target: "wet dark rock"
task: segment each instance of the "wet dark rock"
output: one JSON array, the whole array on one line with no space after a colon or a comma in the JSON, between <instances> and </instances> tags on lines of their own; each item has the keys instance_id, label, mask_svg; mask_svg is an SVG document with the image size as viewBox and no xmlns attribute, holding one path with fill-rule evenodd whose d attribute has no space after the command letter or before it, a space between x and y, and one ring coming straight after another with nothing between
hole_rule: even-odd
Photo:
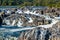
<instances>
[{"instance_id":1,"label":"wet dark rock","mask_svg":"<svg viewBox=\"0 0 60 40\"><path fill-rule=\"evenodd\" d=\"M39 39L39 34L40 36L41 32L38 28L37 35L37 40Z\"/></svg>"},{"instance_id":2,"label":"wet dark rock","mask_svg":"<svg viewBox=\"0 0 60 40\"><path fill-rule=\"evenodd\" d=\"M55 9L52 9L52 12L55 12Z\"/></svg>"},{"instance_id":3,"label":"wet dark rock","mask_svg":"<svg viewBox=\"0 0 60 40\"><path fill-rule=\"evenodd\" d=\"M49 40L49 38L51 34L47 29L47 31L45 36L45 40Z\"/></svg>"},{"instance_id":4,"label":"wet dark rock","mask_svg":"<svg viewBox=\"0 0 60 40\"><path fill-rule=\"evenodd\" d=\"M43 16L44 13L42 9L41 13Z\"/></svg>"},{"instance_id":5,"label":"wet dark rock","mask_svg":"<svg viewBox=\"0 0 60 40\"><path fill-rule=\"evenodd\" d=\"M2 18L0 16L0 27L2 24Z\"/></svg>"}]
</instances>

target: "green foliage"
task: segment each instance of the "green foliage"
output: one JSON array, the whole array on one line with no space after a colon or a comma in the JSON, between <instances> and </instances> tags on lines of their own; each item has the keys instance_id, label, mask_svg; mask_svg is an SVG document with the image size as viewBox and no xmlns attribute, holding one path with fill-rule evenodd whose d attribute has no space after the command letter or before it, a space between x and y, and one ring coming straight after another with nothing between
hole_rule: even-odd
<instances>
[{"instance_id":1,"label":"green foliage","mask_svg":"<svg viewBox=\"0 0 60 40\"><path fill-rule=\"evenodd\" d=\"M60 0L17 0L19 1L15 0L0 0L0 5L3 6L12 6L17 5L15 6L20 5L20 7L27 6L43 6L56 7L60 7L59 3L60 5Z\"/></svg>"}]
</instances>

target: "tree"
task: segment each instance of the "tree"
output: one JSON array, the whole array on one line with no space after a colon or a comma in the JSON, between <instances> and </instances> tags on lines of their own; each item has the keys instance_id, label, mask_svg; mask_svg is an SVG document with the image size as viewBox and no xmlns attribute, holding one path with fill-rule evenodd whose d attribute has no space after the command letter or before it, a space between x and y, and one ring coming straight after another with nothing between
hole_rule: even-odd
<instances>
[{"instance_id":1,"label":"tree","mask_svg":"<svg viewBox=\"0 0 60 40\"><path fill-rule=\"evenodd\" d=\"M11 6L14 0L9 0L8 3L9 6Z\"/></svg>"},{"instance_id":2,"label":"tree","mask_svg":"<svg viewBox=\"0 0 60 40\"><path fill-rule=\"evenodd\" d=\"M40 6L41 0L33 0L33 6Z\"/></svg>"},{"instance_id":3,"label":"tree","mask_svg":"<svg viewBox=\"0 0 60 40\"><path fill-rule=\"evenodd\" d=\"M15 0L0 0L0 5L3 6L11 6L15 5L18 6L16 5L25 6L43 6L56 7L60 7L59 3L60 5L60 0L17 0L19 1Z\"/></svg>"},{"instance_id":4,"label":"tree","mask_svg":"<svg viewBox=\"0 0 60 40\"><path fill-rule=\"evenodd\" d=\"M2 0L0 0L0 5L2 5Z\"/></svg>"},{"instance_id":5,"label":"tree","mask_svg":"<svg viewBox=\"0 0 60 40\"><path fill-rule=\"evenodd\" d=\"M6 5L7 0L4 0L2 3L3 6L7 6Z\"/></svg>"}]
</instances>

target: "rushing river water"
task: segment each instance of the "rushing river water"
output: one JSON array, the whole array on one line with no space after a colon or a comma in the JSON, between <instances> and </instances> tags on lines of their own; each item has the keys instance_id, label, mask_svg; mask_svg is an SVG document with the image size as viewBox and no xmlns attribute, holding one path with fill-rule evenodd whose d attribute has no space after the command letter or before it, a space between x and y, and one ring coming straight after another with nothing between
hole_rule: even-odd
<instances>
[{"instance_id":1,"label":"rushing river water","mask_svg":"<svg viewBox=\"0 0 60 40\"><path fill-rule=\"evenodd\" d=\"M0 6L0 9L4 9L11 8L18 8L18 6Z\"/></svg>"},{"instance_id":2,"label":"rushing river water","mask_svg":"<svg viewBox=\"0 0 60 40\"><path fill-rule=\"evenodd\" d=\"M28 25L27 27L18 27L18 26L0 26L0 36L2 36L2 37L8 37L8 36L19 37L20 35L22 35L22 33L27 33L28 32L30 37L30 33L32 33L33 32L37 39L37 40L40 38L41 35L43 38L46 36L47 38L49 37L49 34L48 33L46 34L47 30L40 29L40 27L38 28L37 27L29 27ZM6 9L6 8L19 8L17 6L5 6L3 7L3 6L0 6L1 11L2 9ZM36 34L38 35L36 36ZM34 30L34 29L36 29ZM47 36L48 35L48 37ZM24 34L23 34L24 35ZM45 35L46 34L46 35ZM28 35L27 36L28 36Z\"/></svg>"}]
</instances>

